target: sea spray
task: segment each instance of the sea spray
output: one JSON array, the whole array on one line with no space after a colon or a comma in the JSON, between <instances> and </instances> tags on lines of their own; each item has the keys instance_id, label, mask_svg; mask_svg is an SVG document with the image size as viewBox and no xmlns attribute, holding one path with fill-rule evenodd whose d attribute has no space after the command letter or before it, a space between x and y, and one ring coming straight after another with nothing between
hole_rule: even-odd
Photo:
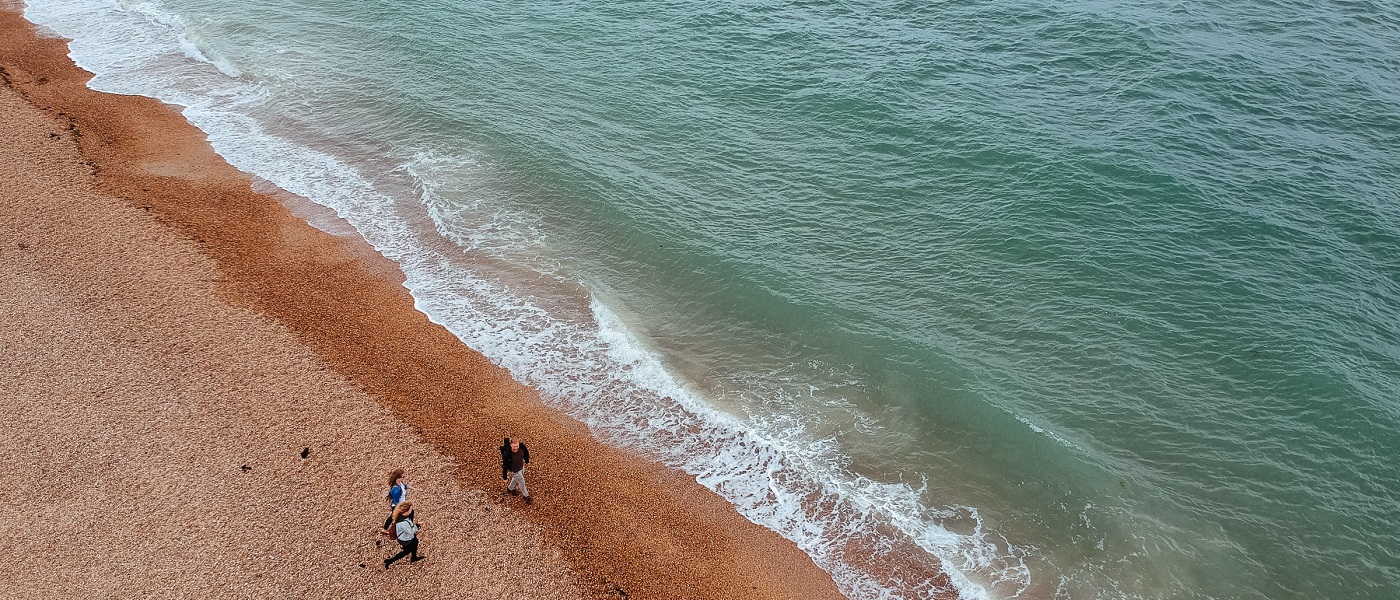
<instances>
[{"instance_id":1,"label":"sea spray","mask_svg":"<svg viewBox=\"0 0 1400 600\"><path fill-rule=\"evenodd\" d=\"M1015 1L959 4L870 0L769 3L398 1L147 0L122 4L36 0L29 7L68 37L99 89L156 96L181 106L234 164L335 208L404 268L418 306L610 440L693 472L749 513L807 542L856 596L918 586L931 564L962 571L992 597L1266 599L1398 596L1400 557L1373 549L1399 547L1400 415L1395 403L1400 385L1400 202L1393 148L1400 102L1392 57L1400 53L1400 14L1390 4L1285 1L1192 4ZM860 588L871 571L885 583Z\"/></svg>"},{"instance_id":2,"label":"sea spray","mask_svg":"<svg viewBox=\"0 0 1400 600\"><path fill-rule=\"evenodd\" d=\"M976 580L997 582L1013 596L1027 587L1030 575L1016 547L985 531L974 507L931 508L920 503L927 487L875 482L846 469L849 460L831 440L809 438L803 420L774 416L746 421L722 412L681 383L627 331L627 326L596 298L587 299L589 319L562 319L500 280L482 276L469 255L506 236L519 236L521 216L475 229L477 236L463 239L460 219L436 220L437 232L413 228L408 213L431 206L432 183L415 178L420 202L391 198L346 161L298 141L270 134L257 115L270 116L267 85L197 43L180 18L151 3L31 2L25 16L73 40L70 53L78 65L95 73L91 86L99 91L146 95L183 108L184 117L207 133L214 148L235 167L334 210L380 252L400 265L417 308L540 392L545 401L585 422L602 439L649 455L689 474L733 503L742 515L793 540L835 579L845 595L861 598L916 598L941 590L941 573L963 598L991 598ZM881 552L901 552L896 579L881 579L863 568L884 559ZM421 153L388 170L412 175L421 169L429 154ZM954 534L939 523L952 516L975 523L970 533ZM459 243L440 253L434 235L448 235ZM466 158L438 158L465 167ZM877 555L850 554L851 547Z\"/></svg>"}]
</instances>

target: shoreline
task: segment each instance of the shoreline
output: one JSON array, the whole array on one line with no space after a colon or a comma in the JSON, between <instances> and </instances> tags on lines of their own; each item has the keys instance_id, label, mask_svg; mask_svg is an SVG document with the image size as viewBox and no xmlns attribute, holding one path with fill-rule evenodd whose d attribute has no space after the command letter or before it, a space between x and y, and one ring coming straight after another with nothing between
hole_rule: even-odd
<instances>
[{"instance_id":1,"label":"shoreline","mask_svg":"<svg viewBox=\"0 0 1400 600\"><path fill-rule=\"evenodd\" d=\"M150 98L118 96L91 91L85 84L90 76L66 59L66 41L39 37L14 6L0 7L0 66L5 69L5 87L22 96L32 109L60 125L83 162L90 166L94 191L123 205L129 214L180 240L211 266L212 298L269 322L317 363L309 372L325 374L371 402L438 462L447 488L455 486L491 514L539 535L533 544L545 561L558 559L571 573L560 589L576 584L585 597L840 598L832 579L792 543L742 517L731 505L687 476L595 441L583 425L543 406L536 394L416 310L396 268L363 243L316 229L273 196L253 192L250 177L231 167L208 146L203 134L168 107ZM534 456L529 483L539 501L529 507L505 502L491 462L501 437L527 440ZM187 329L205 325L186 315L149 314L137 321L174 321ZM366 468L363 476L375 483L361 494L376 499L381 468ZM445 555L458 549L433 549L430 539L424 542L425 553ZM490 579L495 573L484 566L471 576ZM309 399L283 398L283 410Z\"/></svg>"}]
</instances>

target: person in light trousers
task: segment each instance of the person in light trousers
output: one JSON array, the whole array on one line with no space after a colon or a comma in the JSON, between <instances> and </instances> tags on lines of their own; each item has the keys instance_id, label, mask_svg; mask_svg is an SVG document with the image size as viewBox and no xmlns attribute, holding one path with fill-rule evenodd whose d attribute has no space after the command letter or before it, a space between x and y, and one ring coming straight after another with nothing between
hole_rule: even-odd
<instances>
[{"instance_id":1,"label":"person in light trousers","mask_svg":"<svg viewBox=\"0 0 1400 600\"><path fill-rule=\"evenodd\" d=\"M509 480L506 491L512 495L522 494L527 505L533 502L527 487L524 473L525 467L530 461L529 450L523 442L513 441L507 437L500 448L502 463L502 477Z\"/></svg>"}]
</instances>

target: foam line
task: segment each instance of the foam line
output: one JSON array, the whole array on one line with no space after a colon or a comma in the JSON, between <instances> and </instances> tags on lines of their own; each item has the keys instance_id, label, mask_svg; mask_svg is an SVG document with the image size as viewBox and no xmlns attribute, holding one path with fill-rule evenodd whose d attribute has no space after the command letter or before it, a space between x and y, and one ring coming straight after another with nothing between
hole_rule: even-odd
<instances>
[{"instance_id":1,"label":"foam line","mask_svg":"<svg viewBox=\"0 0 1400 600\"><path fill-rule=\"evenodd\" d=\"M1011 581L1011 588L1026 589L1031 577L1018 549L984 530L975 507L928 507L920 501L928 486L875 482L849 470L849 461L831 440L805 438L800 415L760 415L745 421L721 411L681 383L609 307L593 297L585 319L571 318L462 261L460 256L440 254L432 235L445 235L457 243L456 250L478 249L504 239L515 245L542 243L523 216L464 230L436 205L429 161L470 162L463 158L422 155L401 170L418 178L419 198L394 198L378 190L347 160L268 133L257 117L276 110L267 102L268 90L189 40L180 18L149 2L120 5L95 1L34 0L27 4L26 17L69 38L73 61L96 74L90 86L101 91L149 96L183 107L186 119L207 133L214 148L234 166L334 210L379 251L401 266L418 309L524 382L539 389L547 402L588 424L602 439L626 447L643 449L728 499L744 516L791 539L834 577L844 594L859 598L917 598L934 592L932 580L882 580L864 567L878 550L895 551L900 559L929 568L905 573L944 571L964 598L990 598L981 581ZM439 231L416 231L404 215L427 208ZM939 524L952 515L976 524L973 534L957 534Z\"/></svg>"}]
</instances>

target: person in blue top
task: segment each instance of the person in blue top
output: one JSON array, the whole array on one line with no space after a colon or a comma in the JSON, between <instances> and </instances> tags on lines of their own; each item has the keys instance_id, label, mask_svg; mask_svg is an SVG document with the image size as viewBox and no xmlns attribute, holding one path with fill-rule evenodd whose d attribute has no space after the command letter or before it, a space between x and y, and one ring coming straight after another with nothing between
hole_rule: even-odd
<instances>
[{"instance_id":1,"label":"person in blue top","mask_svg":"<svg viewBox=\"0 0 1400 600\"><path fill-rule=\"evenodd\" d=\"M401 468L396 468L389 475L389 482L390 488L387 495L390 505L390 516L385 520L384 529L388 529L393 522L393 512L396 507L405 500L409 487L408 483L404 479L405 470Z\"/></svg>"}]
</instances>

